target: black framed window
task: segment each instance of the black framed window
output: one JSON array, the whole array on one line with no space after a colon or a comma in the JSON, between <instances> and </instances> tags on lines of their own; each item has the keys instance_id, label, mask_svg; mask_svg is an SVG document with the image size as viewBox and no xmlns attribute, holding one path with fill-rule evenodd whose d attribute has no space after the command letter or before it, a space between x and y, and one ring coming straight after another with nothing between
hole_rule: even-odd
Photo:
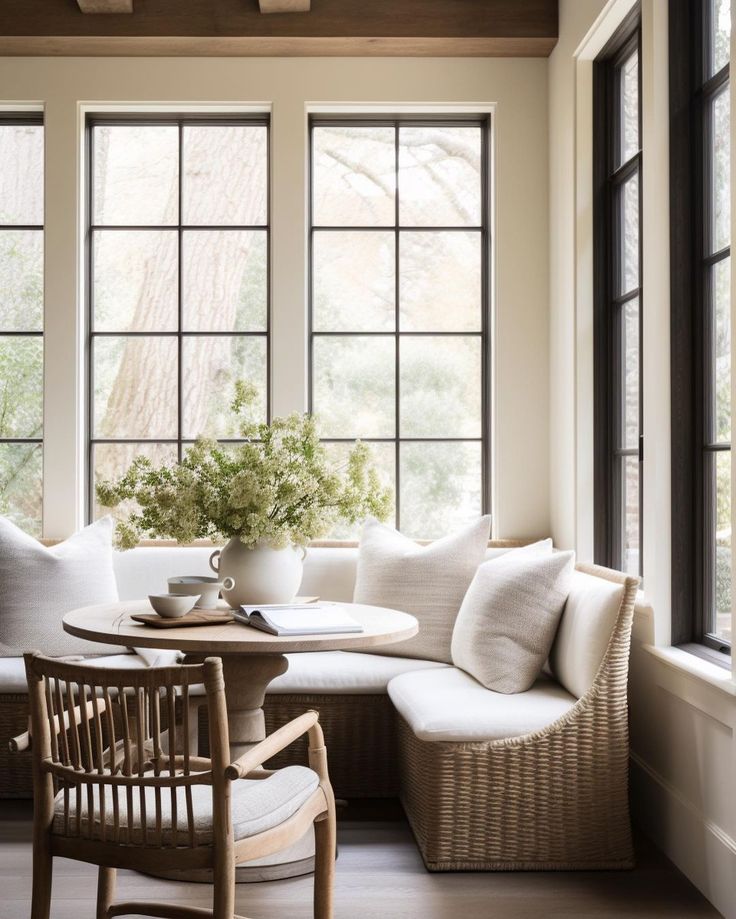
<instances>
[{"instance_id":1,"label":"black framed window","mask_svg":"<svg viewBox=\"0 0 736 919\"><path fill-rule=\"evenodd\" d=\"M641 218L642 180L640 60L640 31L638 15L629 19L596 62L594 76L595 116L595 299L594 322L595 356L595 555L598 562L639 576L643 573L642 532L642 475L643 453L642 409L642 345Z\"/></svg>"},{"instance_id":2,"label":"black framed window","mask_svg":"<svg viewBox=\"0 0 736 919\"><path fill-rule=\"evenodd\" d=\"M250 381L258 391L253 417L264 420L269 416L269 123L267 117L192 116L88 117L88 154L89 442L90 509L95 517L94 481L121 474L139 453L160 461L180 459L183 447L201 434L237 443L237 430L229 411L236 379Z\"/></svg>"},{"instance_id":3,"label":"black framed window","mask_svg":"<svg viewBox=\"0 0 736 919\"><path fill-rule=\"evenodd\" d=\"M0 112L0 513L7 515L19 526L36 537L42 534L43 408L44 216L44 130L42 113L6 114Z\"/></svg>"},{"instance_id":4,"label":"black framed window","mask_svg":"<svg viewBox=\"0 0 736 919\"><path fill-rule=\"evenodd\" d=\"M397 525L410 537L439 536L463 520L490 509L490 440L488 151L490 124L488 117L420 119L379 117L373 119L313 118L310 123L310 408L319 418L328 448L339 458L357 438L370 443L382 474L394 487Z\"/></svg>"},{"instance_id":5,"label":"black framed window","mask_svg":"<svg viewBox=\"0 0 736 919\"><path fill-rule=\"evenodd\" d=\"M731 641L731 335L730 258L730 0L694 0L670 4L671 191L673 459L673 641L680 643L696 641L728 653Z\"/></svg>"}]
</instances>

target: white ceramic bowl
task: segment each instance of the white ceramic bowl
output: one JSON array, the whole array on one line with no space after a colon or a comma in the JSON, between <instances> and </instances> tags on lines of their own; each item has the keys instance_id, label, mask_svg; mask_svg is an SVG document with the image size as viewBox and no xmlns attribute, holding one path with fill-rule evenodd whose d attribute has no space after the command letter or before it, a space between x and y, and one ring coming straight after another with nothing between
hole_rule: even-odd
<instances>
[{"instance_id":1,"label":"white ceramic bowl","mask_svg":"<svg viewBox=\"0 0 736 919\"><path fill-rule=\"evenodd\" d=\"M200 596L193 595L185 596L170 594L150 595L148 598L151 605L157 614L163 618L181 618L193 609Z\"/></svg>"},{"instance_id":2,"label":"white ceramic bowl","mask_svg":"<svg viewBox=\"0 0 736 919\"><path fill-rule=\"evenodd\" d=\"M170 593L176 595L197 595L196 607L203 609L215 609L217 605L220 592L223 588L230 589L235 585L232 578L185 576L168 578L168 585Z\"/></svg>"}]
</instances>

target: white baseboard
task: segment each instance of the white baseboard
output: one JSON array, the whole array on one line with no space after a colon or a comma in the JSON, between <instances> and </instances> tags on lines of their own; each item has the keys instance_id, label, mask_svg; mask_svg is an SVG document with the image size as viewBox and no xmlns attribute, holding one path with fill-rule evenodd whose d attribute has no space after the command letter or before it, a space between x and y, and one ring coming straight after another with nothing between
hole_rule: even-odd
<instances>
[{"instance_id":1,"label":"white baseboard","mask_svg":"<svg viewBox=\"0 0 736 919\"><path fill-rule=\"evenodd\" d=\"M667 856L723 915L727 919L736 919L736 841L719 826L705 816L695 804L632 751L631 756L631 784L632 810L644 830Z\"/></svg>"}]
</instances>

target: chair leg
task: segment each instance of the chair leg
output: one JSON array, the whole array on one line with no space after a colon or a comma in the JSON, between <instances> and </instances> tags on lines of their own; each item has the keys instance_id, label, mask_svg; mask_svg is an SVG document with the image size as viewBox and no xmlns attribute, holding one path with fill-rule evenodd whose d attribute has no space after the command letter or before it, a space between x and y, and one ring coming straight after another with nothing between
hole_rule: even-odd
<instances>
[{"instance_id":1,"label":"chair leg","mask_svg":"<svg viewBox=\"0 0 736 919\"><path fill-rule=\"evenodd\" d=\"M116 868L100 867L98 873L97 900L97 906L96 919L108 919L108 912L114 898L116 885Z\"/></svg>"},{"instance_id":2,"label":"chair leg","mask_svg":"<svg viewBox=\"0 0 736 919\"><path fill-rule=\"evenodd\" d=\"M234 919L235 879L235 866L233 850L231 845L225 850L215 854L213 885L214 885L212 919Z\"/></svg>"},{"instance_id":3,"label":"chair leg","mask_svg":"<svg viewBox=\"0 0 736 919\"><path fill-rule=\"evenodd\" d=\"M315 836L314 912L314 919L333 919L333 903L336 848L336 822L334 804L330 803L327 813L314 823Z\"/></svg>"},{"instance_id":4,"label":"chair leg","mask_svg":"<svg viewBox=\"0 0 736 919\"><path fill-rule=\"evenodd\" d=\"M33 877L32 896L31 919L49 919L50 914L52 883L53 859L47 845L35 845L33 856Z\"/></svg>"}]
</instances>

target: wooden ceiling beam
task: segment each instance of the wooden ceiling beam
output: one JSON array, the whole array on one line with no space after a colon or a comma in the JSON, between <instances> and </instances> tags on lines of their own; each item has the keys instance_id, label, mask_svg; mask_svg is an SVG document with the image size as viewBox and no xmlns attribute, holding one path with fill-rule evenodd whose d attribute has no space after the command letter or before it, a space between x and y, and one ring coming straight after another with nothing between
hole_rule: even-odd
<instances>
[{"instance_id":1,"label":"wooden ceiling beam","mask_svg":"<svg viewBox=\"0 0 736 919\"><path fill-rule=\"evenodd\" d=\"M310 12L310 0L259 0L260 12L264 14L279 13L289 13Z\"/></svg>"},{"instance_id":2,"label":"wooden ceiling beam","mask_svg":"<svg viewBox=\"0 0 736 919\"><path fill-rule=\"evenodd\" d=\"M302 0L95 0L0 0L0 54L119 55L133 56L162 55L328 55L547 56L554 46L558 35L558 0L347 0L319 0L312 5ZM263 14L261 10L294 9L310 6L309 15ZM121 2L130 15L81 15L80 9L96 13L122 11Z\"/></svg>"},{"instance_id":3,"label":"wooden ceiling beam","mask_svg":"<svg viewBox=\"0 0 736 919\"><path fill-rule=\"evenodd\" d=\"M133 12L133 0L77 0L78 5L82 13L89 14L128 14Z\"/></svg>"}]
</instances>

